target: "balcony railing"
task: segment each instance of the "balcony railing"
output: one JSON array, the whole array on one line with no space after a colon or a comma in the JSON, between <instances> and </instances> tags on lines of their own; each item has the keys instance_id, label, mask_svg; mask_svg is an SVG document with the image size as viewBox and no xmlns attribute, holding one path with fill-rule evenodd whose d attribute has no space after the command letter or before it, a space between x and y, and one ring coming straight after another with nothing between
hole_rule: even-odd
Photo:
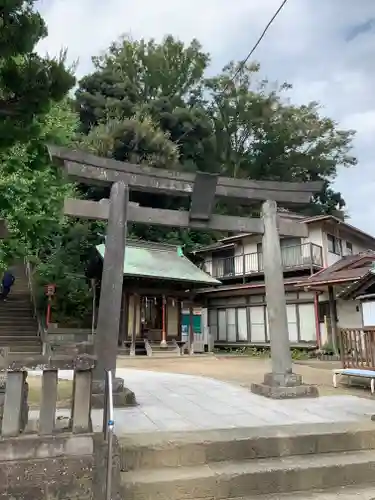
<instances>
[{"instance_id":1,"label":"balcony railing","mask_svg":"<svg viewBox=\"0 0 375 500\"><path fill-rule=\"evenodd\" d=\"M260 251L254 253L244 254L221 258L219 257L205 262L205 271L217 279L251 275L255 273L261 273L264 271L263 262L263 255ZM282 257L282 261L284 270L312 267L323 267L322 247L311 243L307 243L301 245L286 247L282 247L281 251Z\"/></svg>"}]
</instances>

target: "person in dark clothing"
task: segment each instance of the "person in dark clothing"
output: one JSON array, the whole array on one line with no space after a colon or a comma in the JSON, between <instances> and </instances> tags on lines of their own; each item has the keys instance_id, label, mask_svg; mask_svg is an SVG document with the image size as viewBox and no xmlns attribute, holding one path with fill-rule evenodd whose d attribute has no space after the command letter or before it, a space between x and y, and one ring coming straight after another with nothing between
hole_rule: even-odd
<instances>
[{"instance_id":1,"label":"person in dark clothing","mask_svg":"<svg viewBox=\"0 0 375 500\"><path fill-rule=\"evenodd\" d=\"M2 300L6 300L8 296L15 281L15 277L14 276L10 270L6 270L4 274L2 280L2 285L1 298Z\"/></svg>"}]
</instances>

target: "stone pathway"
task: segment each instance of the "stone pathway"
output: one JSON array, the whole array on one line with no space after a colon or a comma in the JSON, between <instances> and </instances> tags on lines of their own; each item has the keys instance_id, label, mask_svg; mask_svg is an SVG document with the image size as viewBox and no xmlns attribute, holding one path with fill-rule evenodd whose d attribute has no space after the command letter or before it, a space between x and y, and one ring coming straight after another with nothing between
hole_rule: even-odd
<instances>
[{"instance_id":1,"label":"stone pathway","mask_svg":"<svg viewBox=\"0 0 375 500\"><path fill-rule=\"evenodd\" d=\"M115 434L162 431L189 431L207 429L218 429L242 427L257 427L267 425L282 425L308 423L354 421L364 418L368 419L375 411L375 400L364 399L353 396L327 396L314 399L287 400L281 401L269 400L251 393L248 389L205 377L127 369L117 369L117 376L123 378L126 386L135 392L139 406L133 408L115 409ZM102 424L102 411L93 409L92 416L94 427L99 429ZM59 378L72 379L72 372L59 372ZM68 416L70 411L59 410L57 415ZM31 418L38 418L38 412L31 412Z\"/></svg>"}]
</instances>

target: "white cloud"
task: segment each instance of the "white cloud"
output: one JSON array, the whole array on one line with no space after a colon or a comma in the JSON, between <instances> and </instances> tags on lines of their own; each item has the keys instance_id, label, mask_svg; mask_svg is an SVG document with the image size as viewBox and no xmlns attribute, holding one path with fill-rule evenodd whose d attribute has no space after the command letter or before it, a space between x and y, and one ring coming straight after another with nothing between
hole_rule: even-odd
<instances>
[{"instance_id":1,"label":"white cloud","mask_svg":"<svg viewBox=\"0 0 375 500\"><path fill-rule=\"evenodd\" d=\"M373 61L375 50L375 32L369 22L369 29L348 40L357 27L361 26L375 17L374 0L363 0L356 2L349 0L289 0L254 55L255 59L261 62L263 74L273 80L288 81L294 84L292 98L298 102L320 101L326 114L339 121L343 127L358 129L355 152L359 159L359 165L353 169L341 169L336 183L346 199L353 224L371 232L375 209L371 202L375 185L375 170L372 164L374 149L372 138L375 132L375 95L373 91L375 72ZM170 33L187 42L196 37L212 55L212 67L216 71L231 59L242 59L257 39L264 27L280 4L282 0L214 0L179 2L168 0L107 0L40 0L39 6L48 24L50 35L39 45L40 52L58 53L62 47L68 47L71 61L79 60L78 74L83 75L91 69L91 56L96 55L121 34L129 33L135 38L143 37L159 39Z\"/></svg>"}]
</instances>

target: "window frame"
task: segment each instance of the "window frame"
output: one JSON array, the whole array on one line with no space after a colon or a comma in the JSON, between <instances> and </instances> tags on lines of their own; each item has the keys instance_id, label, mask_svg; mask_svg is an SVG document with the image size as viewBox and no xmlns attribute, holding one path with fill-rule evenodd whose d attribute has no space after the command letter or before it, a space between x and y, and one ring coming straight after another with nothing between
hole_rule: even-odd
<instances>
[{"instance_id":1,"label":"window frame","mask_svg":"<svg viewBox=\"0 0 375 500\"><path fill-rule=\"evenodd\" d=\"M327 233L327 244L328 252L339 256L342 256L342 239L335 236L329 233Z\"/></svg>"}]
</instances>

